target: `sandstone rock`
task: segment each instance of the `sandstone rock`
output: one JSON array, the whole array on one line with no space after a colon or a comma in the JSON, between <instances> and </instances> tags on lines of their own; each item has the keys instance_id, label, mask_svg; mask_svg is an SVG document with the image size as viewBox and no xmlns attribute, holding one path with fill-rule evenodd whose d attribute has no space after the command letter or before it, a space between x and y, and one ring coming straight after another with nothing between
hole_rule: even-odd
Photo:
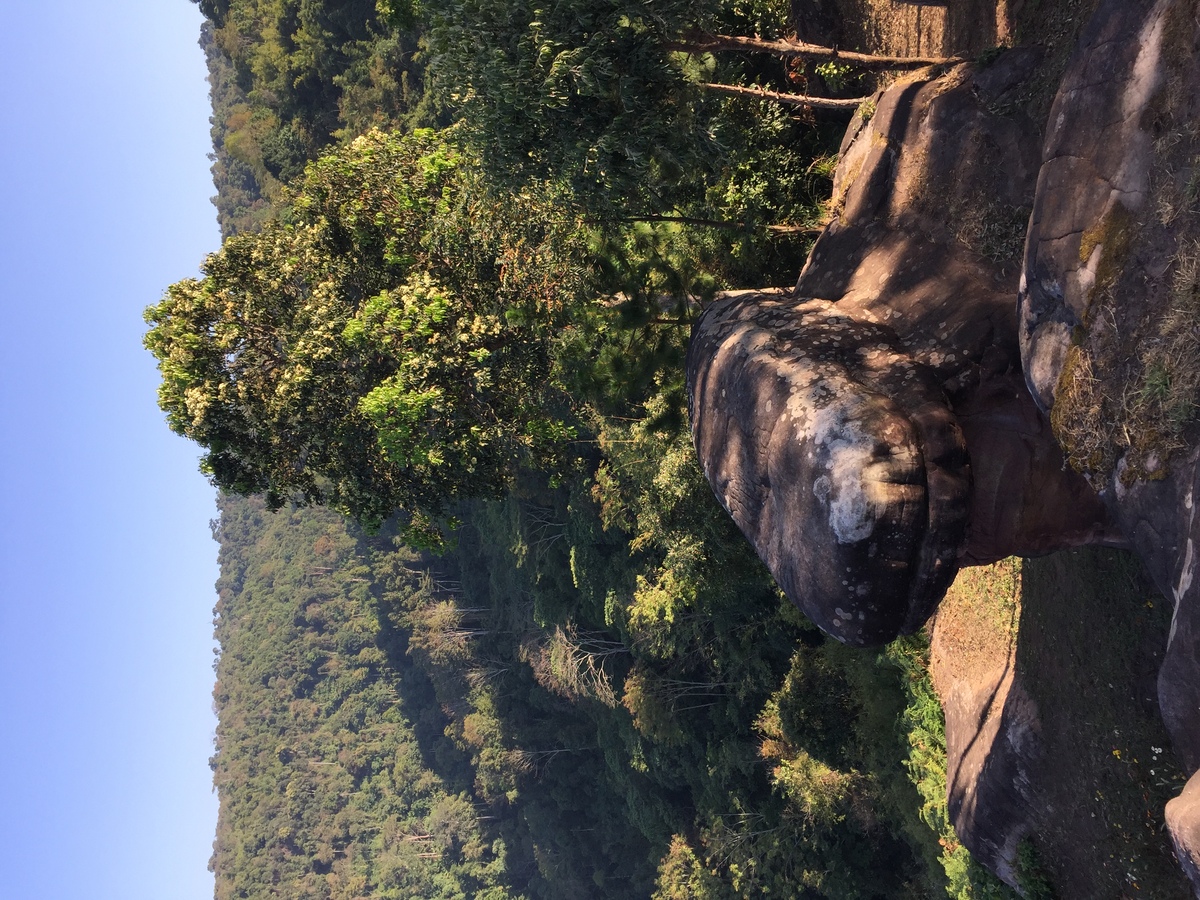
<instances>
[{"instance_id":1,"label":"sandstone rock","mask_svg":"<svg viewBox=\"0 0 1200 900\"><path fill-rule=\"evenodd\" d=\"M1200 380L1200 267L1200 217L1195 186L1200 182L1200 61L1200 25L1195 4L1181 0L1105 0L1086 29L1052 107L1027 244L1019 298L1021 351L1030 392L1047 412L1070 459L1096 487L1161 590L1176 604L1171 634L1159 677L1159 706L1189 776L1200 767L1200 580L1195 578L1200 529L1195 507L1200 469L1200 436L1194 416ZM1200 893L1198 777L1194 775L1183 795L1169 805L1168 824L1182 863Z\"/></svg>"},{"instance_id":2,"label":"sandstone rock","mask_svg":"<svg viewBox=\"0 0 1200 900\"><path fill-rule=\"evenodd\" d=\"M972 856L1012 886L1017 883L1017 849L1021 841L1039 824L1043 805L1041 776L1043 757L1042 726L1037 706L1025 685L1026 676L1017 657L1017 632L998 624L995 614L1008 598L990 595L968 579L965 585L954 585L940 605L931 629L930 674L945 714L947 807L953 825ZM1020 565L1008 560L998 564L982 583L990 584L997 571L1007 569L1011 580L1019 579ZM1013 600L1013 620L1020 615Z\"/></svg>"},{"instance_id":3,"label":"sandstone rock","mask_svg":"<svg viewBox=\"0 0 1200 900\"><path fill-rule=\"evenodd\" d=\"M1166 823L1181 866L1193 884L1200 884L1200 782L1193 778L1187 784L1180 795L1168 802L1165 811Z\"/></svg>"},{"instance_id":4,"label":"sandstone rock","mask_svg":"<svg viewBox=\"0 0 1200 900\"><path fill-rule=\"evenodd\" d=\"M1008 555L1037 556L1065 547L1096 543L1122 545L1123 539L1084 480L1062 472L1063 462L1046 417L1038 412L1024 387L1019 365L1014 299L1029 207L1033 199L1038 160L1036 127L1015 109L1014 96L1039 59L1037 51L1024 49L1003 54L989 67L961 65L940 76L932 71L913 76L876 97L874 115L851 124L842 145L832 201L839 214L820 236L798 281L796 294L834 300L845 314L889 324L913 357L936 373L972 450L973 483L968 538L961 564L982 564Z\"/></svg>"},{"instance_id":5,"label":"sandstone rock","mask_svg":"<svg viewBox=\"0 0 1200 900\"><path fill-rule=\"evenodd\" d=\"M688 356L688 384L693 436L704 471L719 500L753 544L787 595L820 627L853 646L879 644L922 625L952 580L966 533L968 477L964 440L932 371L912 360L888 326L847 317L828 302L748 292L726 296L707 310L696 327Z\"/></svg>"},{"instance_id":6,"label":"sandstone rock","mask_svg":"<svg viewBox=\"0 0 1200 900\"><path fill-rule=\"evenodd\" d=\"M1150 182L1160 97L1165 81L1164 35L1172 2L1121 2L1103 3L1088 28L1051 108L1020 289L1021 352L1031 392L1045 409L1052 407L1074 333L1094 323L1105 295L1141 291L1148 264L1156 268L1161 258L1140 258L1133 253L1135 241L1149 249L1166 234L1147 235L1139 241L1135 233L1152 224Z\"/></svg>"},{"instance_id":7,"label":"sandstone rock","mask_svg":"<svg viewBox=\"0 0 1200 900\"><path fill-rule=\"evenodd\" d=\"M917 627L934 607L957 566L1088 543L1130 542L1175 610L1159 681L1159 708L1191 781L1166 812L1173 844L1200 897L1200 711L1200 493L1200 70L1200 13L1192 0L1103 0L1085 32L1054 101L1039 165L1032 125L1011 112L1011 99L1035 57L1014 51L987 68L967 66L912 76L877 96L872 117L856 119L847 132L835 181L834 219L817 242L793 294L725 297L698 321L687 365L696 447L715 491L787 592L823 629L851 644L873 644ZM961 838L988 866L1011 882L1016 842L1036 815L1037 712L1008 665L944 691L951 776L949 808ZM1031 209L1019 281L1015 264L1027 207Z\"/></svg>"},{"instance_id":8,"label":"sandstone rock","mask_svg":"<svg viewBox=\"0 0 1200 900\"><path fill-rule=\"evenodd\" d=\"M920 361L936 369L952 397L989 375L1013 369L1017 351L1014 302L1018 262L1037 172L1037 129L1021 114L1001 115L1038 57L1031 51L1013 51L986 68L961 65L940 76L928 70L899 83L877 97L872 117L851 124L842 145L832 201L836 216L817 241L795 287L799 295L834 300L868 319L888 322Z\"/></svg>"},{"instance_id":9,"label":"sandstone rock","mask_svg":"<svg viewBox=\"0 0 1200 900\"><path fill-rule=\"evenodd\" d=\"M960 560L961 565L981 565L1011 556L1036 557L1070 547L1097 545L1117 547L1128 546L1123 534L1114 527L1101 501L1083 478L1067 469L1046 416L1039 411L1030 396L1019 373L1011 371L985 379L968 396L960 397L953 408L970 453L972 478L969 500L968 538Z\"/></svg>"},{"instance_id":10,"label":"sandstone rock","mask_svg":"<svg viewBox=\"0 0 1200 900\"><path fill-rule=\"evenodd\" d=\"M942 698L946 720L948 813L957 833L974 858L1011 886L1018 885L1017 854L1019 842L1031 832L1037 808L1037 778L1041 759L1040 724L1037 708L1010 664L977 678L958 680Z\"/></svg>"},{"instance_id":11,"label":"sandstone rock","mask_svg":"<svg viewBox=\"0 0 1200 900\"><path fill-rule=\"evenodd\" d=\"M788 594L817 624L840 640L857 645L881 643L918 628L932 612L959 565L990 561L1013 553L1034 554L1112 537L1102 508L1084 481L1065 469L1046 422L1021 386L1014 312L1019 237L995 245L996 260L963 243L971 224L946 219L954 202L965 217L1020 211L1032 196L1036 154L1030 123L998 113L1037 57L1024 51L1007 54L988 69L962 65L943 75L930 71L897 84L879 96L870 122L861 119L848 130L835 180L835 203L841 211L819 239L791 297L749 293L725 297L706 311L695 327L688 359L689 401L696 449L713 489Z\"/></svg>"}]
</instances>

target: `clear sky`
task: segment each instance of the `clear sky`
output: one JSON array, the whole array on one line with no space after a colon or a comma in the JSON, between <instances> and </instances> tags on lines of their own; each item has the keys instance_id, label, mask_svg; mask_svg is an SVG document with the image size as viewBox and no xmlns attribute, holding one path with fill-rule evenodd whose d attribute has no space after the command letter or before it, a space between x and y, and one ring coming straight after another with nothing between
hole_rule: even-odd
<instances>
[{"instance_id":1,"label":"clear sky","mask_svg":"<svg viewBox=\"0 0 1200 900\"><path fill-rule=\"evenodd\" d=\"M212 898L212 877L206 870L217 815L207 760L212 752L212 614L216 548L206 524L215 514L212 490L196 470L197 449L168 431L153 399L157 377L150 355L141 349L142 312L173 281L196 273L202 258L219 244L208 167L208 107L203 56L197 45L200 17L190 0L122 0L115 2L0 0L0 306L5 337L0 355L0 842L6 849L0 900L164 900Z\"/></svg>"}]
</instances>

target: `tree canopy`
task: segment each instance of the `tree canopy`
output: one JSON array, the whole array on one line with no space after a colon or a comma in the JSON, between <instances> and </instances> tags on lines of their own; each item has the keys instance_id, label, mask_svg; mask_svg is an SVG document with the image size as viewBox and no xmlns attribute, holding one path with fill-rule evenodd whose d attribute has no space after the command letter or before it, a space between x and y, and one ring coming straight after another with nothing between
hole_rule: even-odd
<instances>
[{"instance_id":1,"label":"tree canopy","mask_svg":"<svg viewBox=\"0 0 1200 900\"><path fill-rule=\"evenodd\" d=\"M935 896L946 892L944 822L922 821L911 781L944 782L944 741L907 721L922 688L918 646L888 658L851 655L825 641L782 597L708 489L682 426L681 362L690 314L718 289L792 281L821 213L840 125L764 98L795 91L812 50L789 40L794 9L784 0L527 1L201 0L213 98L214 174L225 246L146 313L170 426L205 447L204 468L227 493L220 498L216 781L222 806L212 865L220 898L666 898ZM440 541L439 515L461 520L456 543L436 559L412 547ZM380 528L369 533L327 510L293 508L292 502L330 505Z\"/></svg>"},{"instance_id":2,"label":"tree canopy","mask_svg":"<svg viewBox=\"0 0 1200 900\"><path fill-rule=\"evenodd\" d=\"M158 398L172 428L206 447L203 466L218 486L239 493L264 492L274 507L288 500L328 503L367 521L379 521L398 509L429 518L458 496L498 496L519 459L550 465L568 431L552 376L550 342L582 274L570 266L576 225L547 204L531 205L528 195L503 202L476 201L468 186L472 174L450 135L422 132L408 136L371 132L309 166L282 214L257 233L232 236L203 266L204 277L172 284L162 302L148 309L146 345L158 359L163 378Z\"/></svg>"},{"instance_id":3,"label":"tree canopy","mask_svg":"<svg viewBox=\"0 0 1200 900\"><path fill-rule=\"evenodd\" d=\"M591 199L620 197L661 208L669 204L659 195L670 181L682 181L689 166L710 167L714 150L689 81L664 46L664 37L697 11L697 4L674 1L651 4L614 0L544 4L495 0L454 0L431 9L436 78L458 104L489 168L499 177L519 180L533 174L557 173L569 179L577 193Z\"/></svg>"}]
</instances>

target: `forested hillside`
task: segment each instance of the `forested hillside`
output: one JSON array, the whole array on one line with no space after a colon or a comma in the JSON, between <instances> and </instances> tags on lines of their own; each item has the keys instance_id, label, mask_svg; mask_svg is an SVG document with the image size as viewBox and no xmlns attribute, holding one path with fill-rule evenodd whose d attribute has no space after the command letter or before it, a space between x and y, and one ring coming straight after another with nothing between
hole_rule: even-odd
<instances>
[{"instance_id":1,"label":"forested hillside","mask_svg":"<svg viewBox=\"0 0 1200 900\"><path fill-rule=\"evenodd\" d=\"M418 109L424 94L418 32L411 20L395 19L410 27L393 27L371 2L319 3L202 0L199 4L207 19L200 38L208 64L212 103L213 170L219 223L225 236L261 227L285 183L303 172L305 164L331 143L376 125L392 126L411 120L428 124Z\"/></svg>"},{"instance_id":2,"label":"forested hillside","mask_svg":"<svg viewBox=\"0 0 1200 900\"><path fill-rule=\"evenodd\" d=\"M862 94L867 74L851 67L701 46L705 34L781 37L797 28L786 2L563 3L545 9L513 0L464 0L425 7L326 0L201 0L212 90L215 200L226 242L197 279L178 283L147 315L170 425L206 446L205 469L219 486L218 743L213 765L222 808L212 865L223 898L455 898L994 897L1005 890L972 865L945 822L944 739L919 637L867 654L829 643L781 594L705 484L687 436L682 361L691 318L715 290L793 281L824 211L836 144L856 103L819 105ZM808 104L731 94L720 87L812 94Z\"/></svg>"},{"instance_id":3,"label":"forested hillside","mask_svg":"<svg viewBox=\"0 0 1200 900\"><path fill-rule=\"evenodd\" d=\"M878 659L827 643L791 609L715 516L689 545L679 527L705 517L702 481L686 478L676 496L635 498L630 513L651 529L636 559L629 559L627 533L604 528L592 499L529 485L504 501L464 507L459 548L435 560L405 549L385 530L370 537L320 509L270 513L258 499L222 498L217 705L220 723L214 765L222 809L213 863L220 897L736 897L740 896L891 897L944 891L937 830L946 828L936 793L924 810L909 773L937 774L937 722L919 721L937 706L921 676L919 644L896 648Z\"/></svg>"}]
</instances>

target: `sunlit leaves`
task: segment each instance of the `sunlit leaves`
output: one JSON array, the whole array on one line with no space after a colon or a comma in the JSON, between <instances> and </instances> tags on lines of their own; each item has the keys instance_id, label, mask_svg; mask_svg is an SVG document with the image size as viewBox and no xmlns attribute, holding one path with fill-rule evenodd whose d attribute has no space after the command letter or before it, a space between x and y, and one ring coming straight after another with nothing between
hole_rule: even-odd
<instances>
[{"instance_id":1,"label":"sunlit leaves","mask_svg":"<svg viewBox=\"0 0 1200 900\"><path fill-rule=\"evenodd\" d=\"M158 357L163 375L160 400L171 427L208 448L203 465L219 486L239 492L265 491L273 504L290 499L330 503L369 521L379 521L398 509L436 517L450 499L500 493L520 458L552 465L571 433L552 379L551 343L583 277L570 245L579 227L561 208L539 202L531 193L485 204L468 186L473 175L450 137L425 131L404 138L373 132L310 165L284 213L259 233L236 236L205 262L203 279L174 284L159 304L147 310L147 346Z\"/></svg>"}]
</instances>

